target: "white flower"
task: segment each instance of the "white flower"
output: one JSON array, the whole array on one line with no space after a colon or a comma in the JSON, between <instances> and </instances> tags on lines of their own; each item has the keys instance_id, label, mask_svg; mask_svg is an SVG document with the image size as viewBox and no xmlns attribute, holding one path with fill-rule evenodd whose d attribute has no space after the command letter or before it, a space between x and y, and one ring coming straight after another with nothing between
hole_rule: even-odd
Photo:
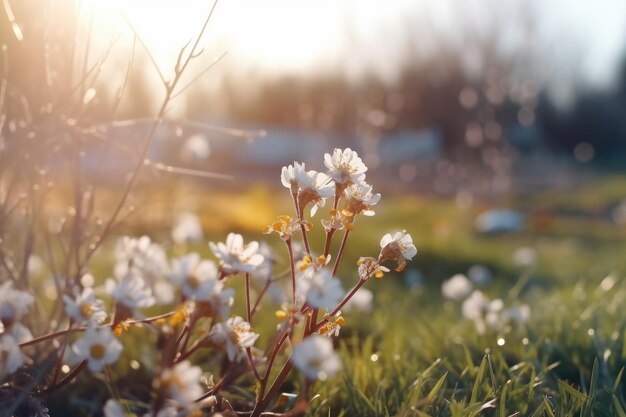
<instances>
[{"instance_id":1,"label":"white flower","mask_svg":"<svg viewBox=\"0 0 626 417\"><path fill-rule=\"evenodd\" d=\"M514 252L513 259L514 263L517 267L524 268L528 268L532 267L536 264L537 260L537 253L533 248L529 247L521 247Z\"/></svg>"},{"instance_id":2,"label":"white flower","mask_svg":"<svg viewBox=\"0 0 626 417\"><path fill-rule=\"evenodd\" d=\"M203 233L202 226L199 219L195 214L189 213L183 213L178 218L176 223L172 229L171 236L174 242L179 244L202 241Z\"/></svg>"},{"instance_id":3,"label":"white flower","mask_svg":"<svg viewBox=\"0 0 626 417\"><path fill-rule=\"evenodd\" d=\"M370 312L372 309L373 297L373 293L368 289L362 287L354 294L346 304L343 309L345 311L354 311L366 313Z\"/></svg>"},{"instance_id":4,"label":"white flower","mask_svg":"<svg viewBox=\"0 0 626 417\"><path fill-rule=\"evenodd\" d=\"M130 270L135 270L144 278L147 285L153 290L153 294L160 296L154 300L159 304L166 304L172 301L172 293L168 293L164 291L157 291L157 286L162 286L169 273L169 265L165 251L162 246L152 242L148 236L143 236L138 239L124 237L119 240L116 250L116 263L114 266L114 275L118 281L128 274Z\"/></svg>"},{"instance_id":5,"label":"white flower","mask_svg":"<svg viewBox=\"0 0 626 417\"><path fill-rule=\"evenodd\" d=\"M13 284L10 280L0 285L0 319L7 327L26 313L35 300L33 296L26 292L12 288Z\"/></svg>"},{"instance_id":6,"label":"white flower","mask_svg":"<svg viewBox=\"0 0 626 417\"><path fill-rule=\"evenodd\" d=\"M225 244L221 242L216 243L210 242L209 246L211 250L220 261L220 267L223 272L227 274L234 274L240 272L247 273L255 271L262 263L264 259L263 255L257 253L259 248L258 242L254 241L250 242L244 248L243 238L240 234L230 233L227 237Z\"/></svg>"},{"instance_id":7,"label":"white flower","mask_svg":"<svg viewBox=\"0 0 626 417\"><path fill-rule=\"evenodd\" d=\"M397 271L403 271L406 264L405 260L411 260L416 255L417 250L413 243L411 236L404 229L402 232L398 232L393 235L389 234L384 235L380 241L381 251L379 257L380 261L389 260L394 260L398 263Z\"/></svg>"},{"instance_id":8,"label":"white flower","mask_svg":"<svg viewBox=\"0 0 626 417\"><path fill-rule=\"evenodd\" d=\"M146 287L145 282L141 276L133 268L123 277L120 283L116 285L112 280L107 280L107 285L111 291L111 295L117 302L130 310L135 317L139 317L138 309L150 307L156 302L152 295L150 288Z\"/></svg>"},{"instance_id":9,"label":"white flower","mask_svg":"<svg viewBox=\"0 0 626 417\"><path fill-rule=\"evenodd\" d=\"M8 334L2 334L0 337L0 383L4 377L14 372L22 366L24 362L23 356L18 343L12 335Z\"/></svg>"},{"instance_id":10,"label":"white flower","mask_svg":"<svg viewBox=\"0 0 626 417\"><path fill-rule=\"evenodd\" d=\"M121 404L117 401L109 398L105 404L102 411L103 411L104 417L127 417L123 410Z\"/></svg>"},{"instance_id":11,"label":"white flower","mask_svg":"<svg viewBox=\"0 0 626 417\"><path fill-rule=\"evenodd\" d=\"M325 206L325 199L334 195L335 191L335 185L326 174L311 170L303 173L299 173L297 179L299 187L298 198L298 202L301 212L310 203L314 203L311 209L311 216L314 216L318 208Z\"/></svg>"},{"instance_id":12,"label":"white flower","mask_svg":"<svg viewBox=\"0 0 626 417\"><path fill-rule=\"evenodd\" d=\"M529 306L525 304L522 305L505 309L503 313L503 317L504 321L511 321L515 322L519 324L523 324L529 321L531 312Z\"/></svg>"},{"instance_id":13,"label":"white flower","mask_svg":"<svg viewBox=\"0 0 626 417\"><path fill-rule=\"evenodd\" d=\"M183 295L188 299L197 300L208 300L212 295L221 291L222 285L217 278L218 273L215 265L212 261L201 260L197 253L192 253L187 255L177 258L172 261L172 279L177 285L181 286Z\"/></svg>"},{"instance_id":14,"label":"white flower","mask_svg":"<svg viewBox=\"0 0 626 417\"><path fill-rule=\"evenodd\" d=\"M501 318L500 314L504 306L502 300L499 299L495 299L491 301L480 291L475 291L463 302L462 309L462 313L466 318L474 321L478 333L480 334L484 333L486 329L497 329L501 323Z\"/></svg>"},{"instance_id":15,"label":"white flower","mask_svg":"<svg viewBox=\"0 0 626 417\"><path fill-rule=\"evenodd\" d=\"M349 148L343 150L336 148L331 156L327 152L324 156L324 163L328 170L328 174L337 184L350 184L359 183L364 181L367 168L359 157L357 153Z\"/></svg>"},{"instance_id":16,"label":"white flower","mask_svg":"<svg viewBox=\"0 0 626 417\"><path fill-rule=\"evenodd\" d=\"M339 357L333 349L333 345L330 339L321 335L314 334L304 340L294 348L291 360L295 367L303 371L306 377L312 380L318 379L325 380L338 372L341 368L341 362Z\"/></svg>"},{"instance_id":17,"label":"white flower","mask_svg":"<svg viewBox=\"0 0 626 417\"><path fill-rule=\"evenodd\" d=\"M381 197L380 193L372 194L373 187L364 182L359 182L351 185L345 189L344 194L346 201L346 206L344 210L345 214L349 217L353 217L361 213L366 216L373 216L375 213L371 207L375 205L380 201Z\"/></svg>"},{"instance_id":18,"label":"white flower","mask_svg":"<svg viewBox=\"0 0 626 417\"><path fill-rule=\"evenodd\" d=\"M305 164L303 163L294 162L294 164L282 168L281 173L281 182L283 186L291 190L292 194L296 194L300 187L299 183L299 179L303 177L306 173Z\"/></svg>"},{"instance_id":19,"label":"white flower","mask_svg":"<svg viewBox=\"0 0 626 417\"><path fill-rule=\"evenodd\" d=\"M471 281L477 285L482 287L486 286L491 283L493 279L493 275L491 271L486 267L482 265L472 265L468 270L468 276Z\"/></svg>"},{"instance_id":20,"label":"white flower","mask_svg":"<svg viewBox=\"0 0 626 417\"><path fill-rule=\"evenodd\" d=\"M456 274L449 279L444 281L442 284L442 293L445 298L455 301L459 302L465 299L471 292L473 287L471 281L469 281L465 275L461 274Z\"/></svg>"},{"instance_id":21,"label":"white flower","mask_svg":"<svg viewBox=\"0 0 626 417\"><path fill-rule=\"evenodd\" d=\"M185 407L193 404L195 400L202 396L203 390L200 385L199 380L202 374L202 370L196 366L192 366L189 361L183 361L170 368L164 370L159 379L159 385L166 393L166 395L180 405Z\"/></svg>"},{"instance_id":22,"label":"white flower","mask_svg":"<svg viewBox=\"0 0 626 417\"><path fill-rule=\"evenodd\" d=\"M94 324L101 324L106 318L107 314L104 309L104 305L102 301L96 298L92 288L84 288L81 294L76 293L74 298L70 297L67 295L63 295L63 299L65 303L65 309L67 313L76 323L81 324L85 323Z\"/></svg>"},{"instance_id":23,"label":"white flower","mask_svg":"<svg viewBox=\"0 0 626 417\"><path fill-rule=\"evenodd\" d=\"M310 268L299 274L297 282L298 293L304 296L306 303L315 308L320 308L331 309L337 306L343 297L344 293L340 280L332 276L331 272L325 268L318 271L314 268Z\"/></svg>"},{"instance_id":24,"label":"white flower","mask_svg":"<svg viewBox=\"0 0 626 417\"><path fill-rule=\"evenodd\" d=\"M210 146L208 139L204 134L194 134L185 140L180 150L180 158L183 162L190 163L196 163L201 162L207 159L211 153Z\"/></svg>"},{"instance_id":25,"label":"white flower","mask_svg":"<svg viewBox=\"0 0 626 417\"><path fill-rule=\"evenodd\" d=\"M253 346L259 335L250 331L251 329L250 324L238 316L229 318L226 322L216 324L211 330L208 337L211 342L220 347L226 350L228 359L232 362L237 362L243 358L246 354L245 349Z\"/></svg>"},{"instance_id":26,"label":"white flower","mask_svg":"<svg viewBox=\"0 0 626 417\"><path fill-rule=\"evenodd\" d=\"M72 351L80 361L84 360L88 361L87 366L93 372L100 371L106 365L110 365L117 361L122 351L122 345L117 339L108 327L100 328L89 327L86 331L82 338L72 345Z\"/></svg>"}]
</instances>

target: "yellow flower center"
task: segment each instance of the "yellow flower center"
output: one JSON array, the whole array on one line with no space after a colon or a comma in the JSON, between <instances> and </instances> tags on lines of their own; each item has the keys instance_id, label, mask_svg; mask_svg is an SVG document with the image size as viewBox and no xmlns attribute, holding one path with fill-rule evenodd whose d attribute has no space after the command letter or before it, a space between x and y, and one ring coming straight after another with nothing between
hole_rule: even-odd
<instances>
[{"instance_id":1,"label":"yellow flower center","mask_svg":"<svg viewBox=\"0 0 626 417\"><path fill-rule=\"evenodd\" d=\"M100 344L95 344L90 347L90 356L95 359L100 359L104 357L106 351L104 346Z\"/></svg>"},{"instance_id":2,"label":"yellow flower center","mask_svg":"<svg viewBox=\"0 0 626 417\"><path fill-rule=\"evenodd\" d=\"M79 309L82 316L86 318L87 318L91 317L93 313L93 309L92 305L86 302L84 302L79 305Z\"/></svg>"}]
</instances>

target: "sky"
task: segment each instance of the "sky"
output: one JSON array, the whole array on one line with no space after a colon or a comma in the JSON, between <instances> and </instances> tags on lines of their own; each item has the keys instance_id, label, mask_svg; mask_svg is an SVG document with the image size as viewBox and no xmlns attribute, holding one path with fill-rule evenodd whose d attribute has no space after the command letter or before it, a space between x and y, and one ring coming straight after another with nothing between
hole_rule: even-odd
<instances>
[{"instance_id":1,"label":"sky","mask_svg":"<svg viewBox=\"0 0 626 417\"><path fill-rule=\"evenodd\" d=\"M322 72L339 73L354 81L368 72L393 81L399 67L409 59L406 47L410 43L424 60L444 43L457 44L460 52L472 58L463 41L469 36L485 36L495 38L506 54L522 56L524 48L542 52L537 61L547 83L559 83L568 78L572 83L600 87L611 86L615 72L626 51L626 2L622 0L385 0L221 0L217 5L205 39L206 51L202 59L205 65L226 52L226 58L214 69L215 73L226 72L244 77L252 72L269 76L286 73L304 75ZM132 24L153 54L164 73L173 67L178 51L197 32L212 3L203 0L84 0L85 23L92 14L101 41L106 42L114 31L129 35L128 22ZM526 15L531 15L530 26L523 24Z\"/></svg>"}]
</instances>

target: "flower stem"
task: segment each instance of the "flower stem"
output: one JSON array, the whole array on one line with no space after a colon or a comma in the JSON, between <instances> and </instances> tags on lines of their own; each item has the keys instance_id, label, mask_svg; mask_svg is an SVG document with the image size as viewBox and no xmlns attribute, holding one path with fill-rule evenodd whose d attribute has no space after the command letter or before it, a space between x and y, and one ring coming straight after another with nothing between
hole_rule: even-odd
<instances>
[{"instance_id":1,"label":"flower stem","mask_svg":"<svg viewBox=\"0 0 626 417\"><path fill-rule=\"evenodd\" d=\"M245 273L245 286L246 302L246 306L247 320L249 324L251 324L252 314L251 302L250 291L250 273Z\"/></svg>"},{"instance_id":2,"label":"flower stem","mask_svg":"<svg viewBox=\"0 0 626 417\"><path fill-rule=\"evenodd\" d=\"M84 369L87 364L87 360L84 360L78 364L70 373L57 383L47 388L43 391L43 394L48 394L55 391L64 386L68 383L74 378Z\"/></svg>"},{"instance_id":3,"label":"flower stem","mask_svg":"<svg viewBox=\"0 0 626 417\"><path fill-rule=\"evenodd\" d=\"M252 306L251 314L251 318L255 314L260 304L260 302L263 297L269 288L272 282L272 278L268 278L265 283L263 287L259 293L253 307Z\"/></svg>"},{"instance_id":4,"label":"flower stem","mask_svg":"<svg viewBox=\"0 0 626 417\"><path fill-rule=\"evenodd\" d=\"M338 253L337 257L335 261L332 273L333 277L335 275L337 271L342 257L344 252L347 239L350 233L350 231L346 228L344 232L344 233Z\"/></svg>"},{"instance_id":5,"label":"flower stem","mask_svg":"<svg viewBox=\"0 0 626 417\"><path fill-rule=\"evenodd\" d=\"M287 246L289 254L290 264L291 269L292 287L293 304L295 305L296 303L296 280L295 263L293 254L293 250L292 246L291 239L286 239L285 242Z\"/></svg>"},{"instance_id":6,"label":"flower stem","mask_svg":"<svg viewBox=\"0 0 626 417\"><path fill-rule=\"evenodd\" d=\"M352 289L344 298L332 312L326 314L326 317L332 317L336 315L354 295L359 289L367 280L360 279L357 283ZM325 318L318 323L314 325L311 333L317 331L323 325L329 321Z\"/></svg>"},{"instance_id":7,"label":"flower stem","mask_svg":"<svg viewBox=\"0 0 626 417\"><path fill-rule=\"evenodd\" d=\"M293 366L291 362L291 354L276 378L268 391L261 400L256 403L250 417L259 417L265 410L271 401L275 396L282 385L286 379Z\"/></svg>"}]
</instances>

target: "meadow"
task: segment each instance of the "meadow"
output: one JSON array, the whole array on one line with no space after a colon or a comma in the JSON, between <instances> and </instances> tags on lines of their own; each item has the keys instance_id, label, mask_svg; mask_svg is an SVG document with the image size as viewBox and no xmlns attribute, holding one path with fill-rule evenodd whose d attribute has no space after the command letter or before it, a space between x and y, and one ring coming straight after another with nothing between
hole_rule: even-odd
<instances>
[{"instance_id":1,"label":"meadow","mask_svg":"<svg viewBox=\"0 0 626 417\"><path fill-rule=\"evenodd\" d=\"M626 265L624 237L626 230L612 221L610 212L621 199L626 180L617 176L607 176L581 189L511 197L506 204L527 207L525 228L517 233L487 235L475 232L474 219L490 205L478 201L470 207L459 208L453 199L434 196L384 195L375 216L355 222L355 229L338 276L349 286L357 273L354 261L376 250L380 233L407 228L419 252L404 272L386 274L382 280L371 279L366 286L374 294L372 310L344 312L346 322L335 344L345 367L332 380L316 383L307 416L473 416L477 415L580 416L624 415L624 386L621 375L626 359L626 328L624 324L626 293L622 278ZM288 259L280 240L259 232L278 215L292 210L289 196L263 184L237 192L202 187L188 182L172 182L167 186L146 186L139 193L151 209L146 215L130 217L123 228L131 236L150 235L155 241L167 240L177 207L193 206L205 232L205 239L186 248L209 258L208 241L218 241L230 230L267 242L275 249L278 270L288 269ZM500 298L507 305L529 305L530 317L523 322L510 322L500 328L479 333L473 321L463 317L461 303L444 298L441 284L455 274L466 274L473 265L481 265L490 271L491 281L475 285L491 299ZM101 279L111 274L113 246L105 247L92 274ZM255 322L255 330L264 335L276 325L271 313L280 306L270 304L262 306L263 320ZM252 381L244 379L230 395L233 402L250 400ZM52 401L77 412L90 408L61 394ZM135 381L142 373L121 363L114 367L123 379ZM537 259L524 265L514 259L519 248L532 248ZM302 380L292 376L281 390L287 393L300 391ZM311 248L320 250L324 243L312 233ZM241 300L237 300L233 312L246 310ZM201 355L194 359L199 363L207 359ZM234 283L239 292L243 284Z\"/></svg>"}]
</instances>

